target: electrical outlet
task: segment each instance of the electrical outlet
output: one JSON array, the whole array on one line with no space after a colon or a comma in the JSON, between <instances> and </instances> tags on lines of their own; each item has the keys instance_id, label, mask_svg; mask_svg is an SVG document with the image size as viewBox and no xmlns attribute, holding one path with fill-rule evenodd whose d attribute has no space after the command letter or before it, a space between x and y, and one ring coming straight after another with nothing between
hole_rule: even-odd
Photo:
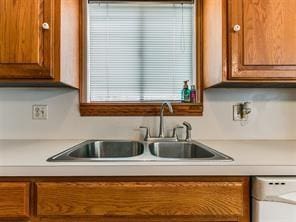
<instances>
[{"instance_id":1,"label":"electrical outlet","mask_svg":"<svg viewBox=\"0 0 296 222\"><path fill-rule=\"evenodd\" d=\"M247 119L242 119L241 110L240 104L236 104L234 105L233 106L233 120L236 121L244 121Z\"/></svg>"},{"instance_id":2,"label":"electrical outlet","mask_svg":"<svg viewBox=\"0 0 296 222\"><path fill-rule=\"evenodd\" d=\"M241 103L240 103L233 105L233 120L236 121L248 121L249 114L251 113L250 102L243 102Z\"/></svg>"},{"instance_id":3,"label":"electrical outlet","mask_svg":"<svg viewBox=\"0 0 296 222\"><path fill-rule=\"evenodd\" d=\"M48 118L48 106L46 105L33 105L32 108L32 119L37 120L47 120Z\"/></svg>"}]
</instances>

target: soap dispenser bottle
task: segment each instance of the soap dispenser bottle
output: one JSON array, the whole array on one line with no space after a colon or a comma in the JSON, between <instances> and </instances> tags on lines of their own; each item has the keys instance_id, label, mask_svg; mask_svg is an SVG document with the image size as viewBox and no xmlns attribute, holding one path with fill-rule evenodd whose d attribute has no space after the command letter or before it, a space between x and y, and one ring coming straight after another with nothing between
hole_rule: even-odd
<instances>
[{"instance_id":1,"label":"soap dispenser bottle","mask_svg":"<svg viewBox=\"0 0 296 222\"><path fill-rule=\"evenodd\" d=\"M196 103L196 98L197 94L196 93L196 89L195 85L191 85L190 100L191 103Z\"/></svg>"},{"instance_id":2,"label":"soap dispenser bottle","mask_svg":"<svg viewBox=\"0 0 296 222\"><path fill-rule=\"evenodd\" d=\"M187 81L184 81L183 90L182 88L181 97L181 101L186 103L190 103L190 90L188 84L189 80L185 80Z\"/></svg>"}]
</instances>

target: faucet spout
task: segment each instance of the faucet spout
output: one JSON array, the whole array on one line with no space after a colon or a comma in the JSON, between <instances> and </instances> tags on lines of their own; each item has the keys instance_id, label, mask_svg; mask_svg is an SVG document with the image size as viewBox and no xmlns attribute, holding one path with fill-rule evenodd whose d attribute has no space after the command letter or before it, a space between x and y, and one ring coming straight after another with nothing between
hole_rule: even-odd
<instances>
[{"instance_id":1,"label":"faucet spout","mask_svg":"<svg viewBox=\"0 0 296 222\"><path fill-rule=\"evenodd\" d=\"M160 113L160 123L159 134L159 138L163 138L165 137L164 134L164 110L165 106L167 106L169 110L170 113L173 113L173 108L170 102L166 101L167 102L162 103Z\"/></svg>"}]
</instances>

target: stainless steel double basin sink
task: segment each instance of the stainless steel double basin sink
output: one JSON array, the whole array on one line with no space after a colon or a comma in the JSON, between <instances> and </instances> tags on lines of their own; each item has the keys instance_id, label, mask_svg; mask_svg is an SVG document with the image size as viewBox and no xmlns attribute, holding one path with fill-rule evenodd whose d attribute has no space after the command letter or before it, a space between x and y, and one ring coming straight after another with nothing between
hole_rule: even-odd
<instances>
[{"instance_id":1,"label":"stainless steel double basin sink","mask_svg":"<svg viewBox=\"0 0 296 222\"><path fill-rule=\"evenodd\" d=\"M184 142L167 142L163 141L159 142L150 142L128 141L106 140L88 140L49 158L48 161L71 162L83 162L116 161L232 161L232 158L206 146L196 141Z\"/></svg>"}]
</instances>

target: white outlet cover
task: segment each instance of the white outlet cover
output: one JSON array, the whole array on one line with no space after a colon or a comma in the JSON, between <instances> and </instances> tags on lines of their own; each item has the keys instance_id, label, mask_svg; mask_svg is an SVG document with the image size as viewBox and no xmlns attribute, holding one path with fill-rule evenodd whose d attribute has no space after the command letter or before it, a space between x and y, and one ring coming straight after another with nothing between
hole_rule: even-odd
<instances>
[{"instance_id":1,"label":"white outlet cover","mask_svg":"<svg viewBox=\"0 0 296 222\"><path fill-rule=\"evenodd\" d=\"M46 105L33 105L32 108L32 119L37 120L47 120L48 118L48 106Z\"/></svg>"}]
</instances>

